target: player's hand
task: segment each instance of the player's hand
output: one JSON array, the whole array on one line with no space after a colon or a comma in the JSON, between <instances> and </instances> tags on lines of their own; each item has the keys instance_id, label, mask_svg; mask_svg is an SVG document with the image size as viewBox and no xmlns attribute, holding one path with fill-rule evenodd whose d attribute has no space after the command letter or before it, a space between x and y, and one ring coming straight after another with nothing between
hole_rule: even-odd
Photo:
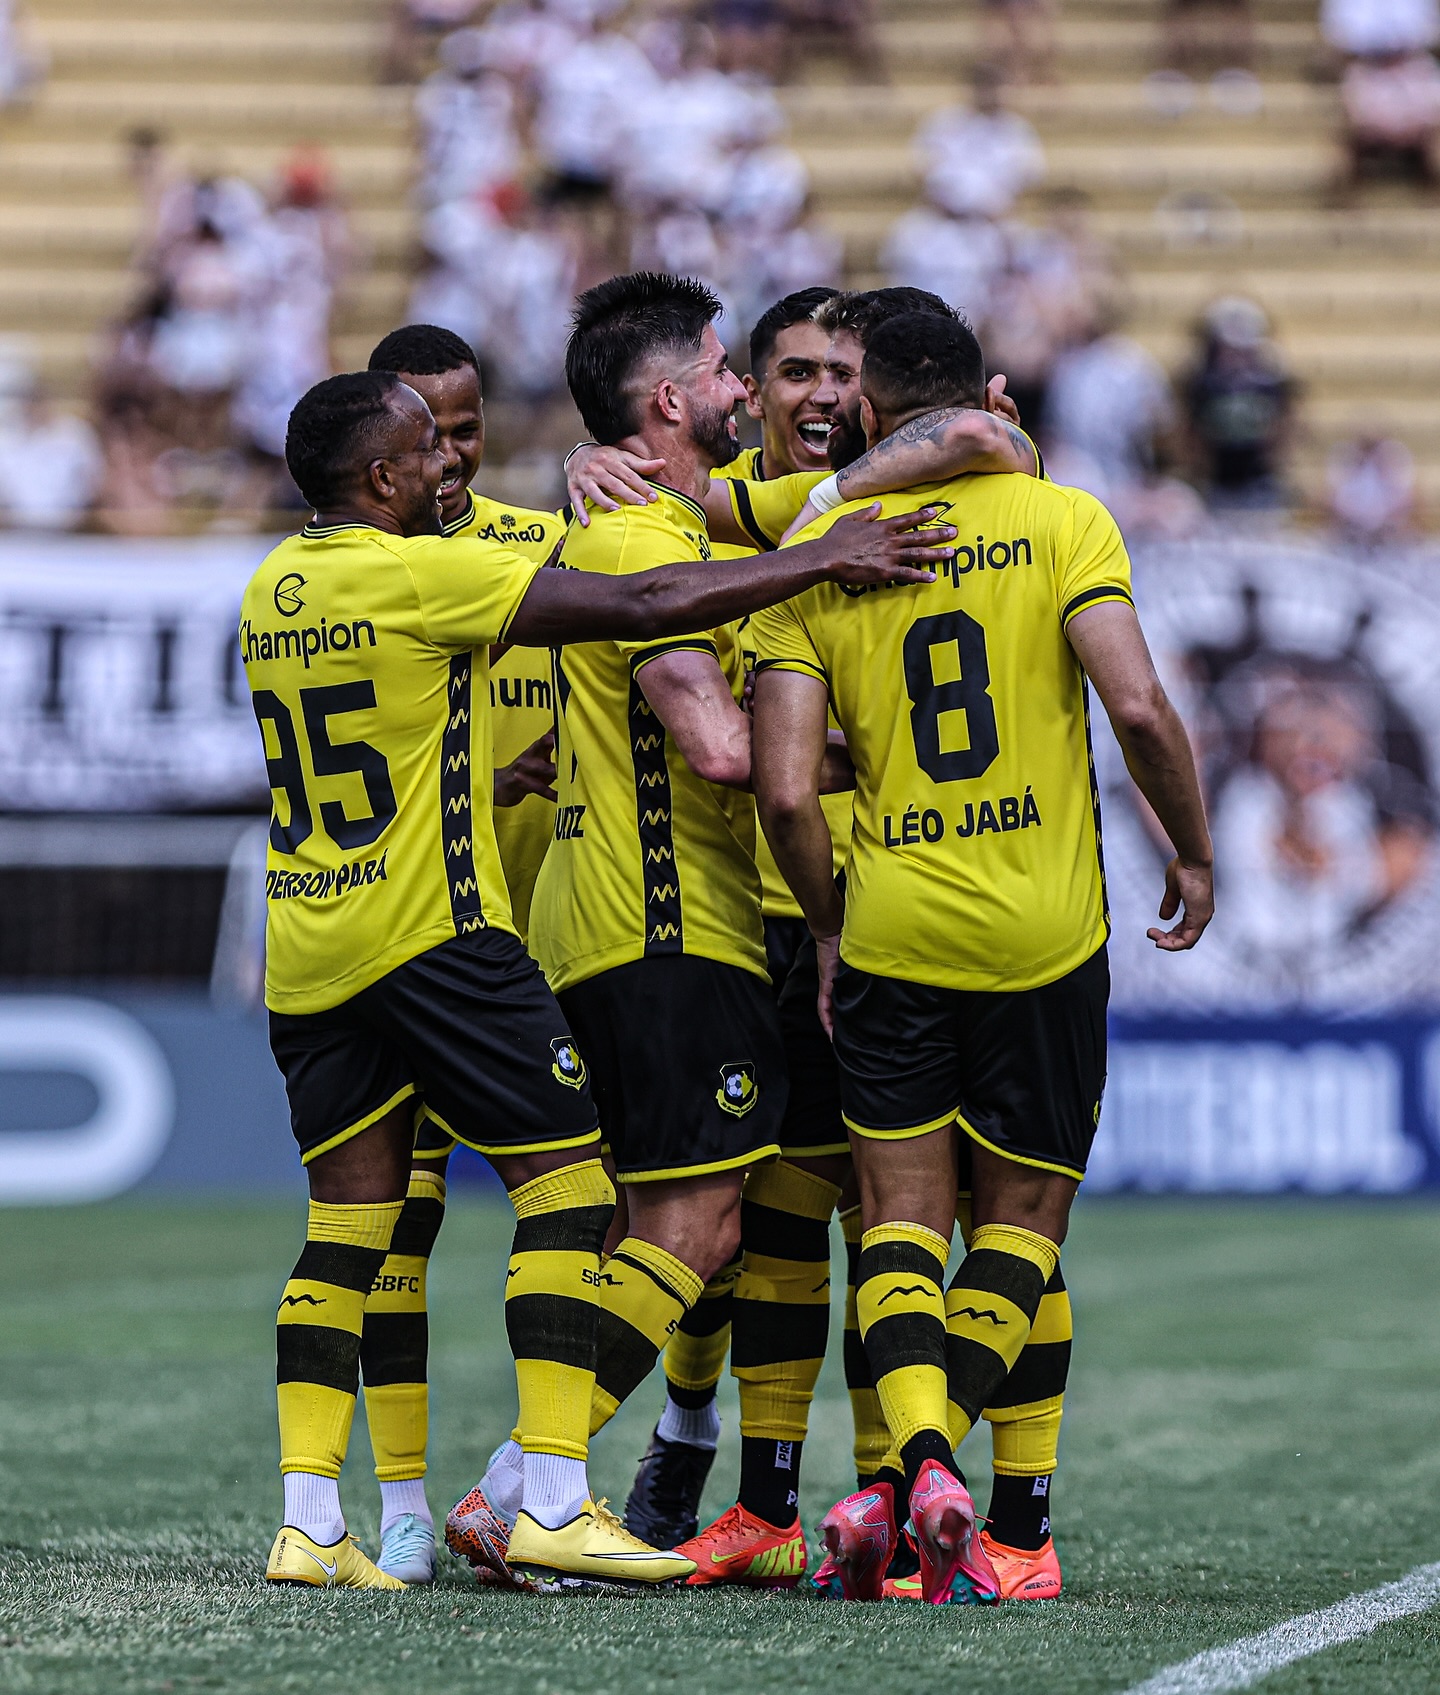
<instances>
[{"instance_id":1,"label":"player's hand","mask_svg":"<svg viewBox=\"0 0 1440 1695\"><path fill-rule=\"evenodd\" d=\"M827 1036L833 1041L833 992L839 964L840 933L830 937L815 937L819 975L819 988L817 1000L817 1008L821 1022Z\"/></svg>"},{"instance_id":2,"label":"player's hand","mask_svg":"<svg viewBox=\"0 0 1440 1695\"><path fill-rule=\"evenodd\" d=\"M642 505L655 502L659 497L647 480L663 471L667 462L662 458L642 458L618 447L587 444L576 450L570 457L566 472L569 500L582 527L588 527L590 521L587 500L602 511L615 511L620 503Z\"/></svg>"},{"instance_id":3,"label":"player's hand","mask_svg":"<svg viewBox=\"0 0 1440 1695\"><path fill-rule=\"evenodd\" d=\"M984 410L1001 417L1018 426L1021 422L1020 412L1013 398L1006 391L1007 377L1002 374L998 374L989 380L986 387L984 403Z\"/></svg>"},{"instance_id":4,"label":"player's hand","mask_svg":"<svg viewBox=\"0 0 1440 1695\"><path fill-rule=\"evenodd\" d=\"M1159 917L1167 922L1181 912L1180 922L1169 931L1153 926L1146 934L1162 951L1184 951L1194 947L1213 916L1213 866L1185 864L1177 855L1167 866L1165 876L1165 892L1159 908Z\"/></svg>"},{"instance_id":5,"label":"player's hand","mask_svg":"<svg viewBox=\"0 0 1440 1695\"><path fill-rule=\"evenodd\" d=\"M552 729L526 749L510 764L494 771L494 806L509 807L517 805L530 794L539 794L551 801L558 799L555 790L556 768L554 757L555 736Z\"/></svg>"},{"instance_id":6,"label":"player's hand","mask_svg":"<svg viewBox=\"0 0 1440 1695\"><path fill-rule=\"evenodd\" d=\"M848 515L837 520L818 544L829 551L832 561L828 575L842 585L858 587L881 583L927 583L935 580L935 574L924 566L953 558L954 548L944 544L953 541L958 533L953 525L941 525L927 529L916 528L936 517L936 509L929 507L890 518L880 518L878 501L863 512Z\"/></svg>"}]
</instances>

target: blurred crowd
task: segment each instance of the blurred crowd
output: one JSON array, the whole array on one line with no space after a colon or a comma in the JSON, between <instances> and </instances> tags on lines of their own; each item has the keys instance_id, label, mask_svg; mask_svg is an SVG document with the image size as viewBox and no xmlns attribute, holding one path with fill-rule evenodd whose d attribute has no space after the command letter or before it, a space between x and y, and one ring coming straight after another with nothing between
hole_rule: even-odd
<instances>
[{"instance_id":1,"label":"blurred crowd","mask_svg":"<svg viewBox=\"0 0 1440 1695\"><path fill-rule=\"evenodd\" d=\"M268 193L238 176L197 176L179 167L159 134L142 128L127 139L127 161L141 206L140 234L132 258L132 304L104 337L93 375L94 422L59 412L22 361L0 359L0 506L13 524L61 530L85 523L120 534L161 534L197 515L210 525L248 527L300 502L283 462L286 422L299 395L331 372L330 315L336 289L355 259L354 242L323 153L300 148L286 160Z\"/></svg>"},{"instance_id":2,"label":"blurred crowd","mask_svg":"<svg viewBox=\"0 0 1440 1695\"><path fill-rule=\"evenodd\" d=\"M571 426L563 394L563 351L574 294L607 275L640 267L696 275L710 284L726 305L719 332L737 356L756 316L778 296L842 272L840 244L811 217L809 172L785 140L785 122L772 80L811 25L826 21L837 42L874 73L879 60L865 54L869 9L858 0L812 8L739 0L634 17L616 0L503 0L437 42L438 68L418 85L415 104L424 157L416 189L423 208L424 265L410 301L411 316L451 327L480 352L490 393L523 404L524 436L533 450L552 448ZM433 16L432 0L405 9Z\"/></svg>"},{"instance_id":3,"label":"blurred crowd","mask_svg":"<svg viewBox=\"0 0 1440 1695\"><path fill-rule=\"evenodd\" d=\"M849 282L841 240L814 215L808 167L789 141L779 89L816 50L844 63L854 81L883 82L889 75L866 0L394 0L382 77L414 88L420 245L407 314L452 328L478 351L491 398L493 458L552 467L575 431L562 359L574 295L613 272L643 267L701 276L725 303L719 331L742 366L749 327L770 302L800 287ZM1012 102L1012 90L1055 77L1052 0L984 0L978 15L983 56L953 100L924 118L912 139L920 193L884 233L876 259L885 279L929 289L967 312L1057 479L1092 489L1134 537L1192 535L1215 513L1283 513L1295 501L1286 470L1297 435L1297 391L1262 306L1237 294L1210 302L1181 368L1169 372L1126 330L1130 290L1080 191L1051 181L1038 133ZM250 525L299 502L282 464L285 421L298 395L333 368L329 325L336 293L361 258L323 152L297 149L266 184L184 170L160 134L139 129L127 141L127 164L142 208L131 309L112 327L95 374L95 424L61 413L0 349L0 514L24 526L148 533L190 523ZM1430 183L1440 108L1440 0L1317 0L1350 135L1344 188L1384 165ZM1208 75L1215 104L1236 114L1259 109L1250 0L1166 0L1149 92L1157 111L1179 116ZM1351 539L1374 542L1408 534L1416 518L1415 466L1403 445L1374 434L1343 444L1328 466L1329 517ZM0 100L21 97L44 68L0 0Z\"/></svg>"}]
</instances>

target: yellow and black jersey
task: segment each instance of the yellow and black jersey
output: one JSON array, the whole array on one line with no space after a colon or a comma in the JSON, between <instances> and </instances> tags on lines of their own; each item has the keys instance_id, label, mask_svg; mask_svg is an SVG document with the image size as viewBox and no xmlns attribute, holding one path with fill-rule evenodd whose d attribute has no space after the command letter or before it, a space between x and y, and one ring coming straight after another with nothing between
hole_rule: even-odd
<instances>
[{"instance_id":1,"label":"yellow and black jersey","mask_svg":"<svg viewBox=\"0 0 1440 1695\"><path fill-rule=\"evenodd\" d=\"M751 620L759 667L795 670L824 680L857 770L854 831L848 867L842 956L852 965L877 975L965 990L1021 990L1049 983L1075 968L1100 946L1108 932L1084 676L1064 631L1077 611L1107 601L1130 602L1129 564L1116 523L1093 496L1026 476L990 474L922 486L882 498L888 514L930 504L959 529L955 555L932 584L857 590L823 584ZM821 534L843 508L812 525L804 535Z\"/></svg>"},{"instance_id":2,"label":"yellow and black jersey","mask_svg":"<svg viewBox=\"0 0 1440 1695\"><path fill-rule=\"evenodd\" d=\"M494 766L506 766L553 727L554 715L551 657L548 649L511 648L491 669L489 687L494 729ZM493 823L516 928L522 939L526 938L533 887L554 829L555 803L533 793L515 806L494 809ZM542 564L550 562L565 534L565 521L553 513L506 505L471 492L466 511L443 528L446 537L469 537L489 541Z\"/></svg>"},{"instance_id":3,"label":"yellow and black jersey","mask_svg":"<svg viewBox=\"0 0 1440 1695\"><path fill-rule=\"evenodd\" d=\"M777 547L784 532L798 515L810 491L826 478L823 472L802 472L761 480L726 467L716 474L728 480L732 512L737 524L753 540L756 551L768 551ZM756 465L755 470L763 469L763 462Z\"/></svg>"},{"instance_id":4,"label":"yellow and black jersey","mask_svg":"<svg viewBox=\"0 0 1440 1695\"><path fill-rule=\"evenodd\" d=\"M308 528L271 551L245 590L238 640L262 736L273 801L267 869L267 1004L276 1011L304 1014L337 1005L403 962L459 933L513 926L491 820L492 757L488 648L503 637L540 565L494 544L430 536L402 538L361 524Z\"/></svg>"},{"instance_id":5,"label":"yellow and black jersey","mask_svg":"<svg viewBox=\"0 0 1440 1695\"><path fill-rule=\"evenodd\" d=\"M697 779L646 700L639 679L647 662L683 648L715 654L738 700L743 686L743 659L733 626L650 644L603 642L567 646L557 657L559 803L554 837L535 888L530 943L557 993L620 964L655 955L683 953L703 956L766 976L758 875L754 863L755 817L751 795ZM656 485L660 498L655 504L592 512L588 529L572 523L562 549L565 568L624 575L669 563L711 557L703 509L680 493Z\"/></svg>"},{"instance_id":6,"label":"yellow and black jersey","mask_svg":"<svg viewBox=\"0 0 1440 1695\"><path fill-rule=\"evenodd\" d=\"M756 861L762 884L762 912L766 918L803 918L801 909L779 869L762 830L757 833ZM756 503L753 485L765 484L763 450L758 447L743 450L731 463L712 472L713 477L746 486L731 489L732 508L738 514L743 510L753 515ZM852 796L848 793L822 796L822 804L831 833L837 874L844 863L848 849L851 821ZM765 493L758 496L761 508L772 523L783 511L781 500L789 500L791 508L776 532L776 538L795 516L809 487L822 478L815 474L797 474L785 480L788 488L781 499L771 500ZM711 542L713 558L735 558L751 556L761 550L760 545L745 547ZM737 626L747 671L754 668L754 651L747 617ZM763 545L768 549L775 545L766 537Z\"/></svg>"},{"instance_id":7,"label":"yellow and black jersey","mask_svg":"<svg viewBox=\"0 0 1440 1695\"><path fill-rule=\"evenodd\" d=\"M712 470L711 478L728 481L743 480L749 482L764 481L763 449L756 447L742 450L728 465ZM711 540L711 557L719 559L750 557L759 550L757 546L726 543ZM733 508L736 497L732 489L731 498Z\"/></svg>"}]
</instances>

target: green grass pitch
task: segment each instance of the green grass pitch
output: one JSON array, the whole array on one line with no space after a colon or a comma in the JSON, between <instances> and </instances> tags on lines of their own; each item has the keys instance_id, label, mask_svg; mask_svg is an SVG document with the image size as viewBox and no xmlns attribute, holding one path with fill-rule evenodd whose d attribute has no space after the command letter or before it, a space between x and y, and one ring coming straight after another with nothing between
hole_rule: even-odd
<instances>
[{"instance_id":1,"label":"green grass pitch","mask_svg":"<svg viewBox=\"0 0 1440 1695\"><path fill-rule=\"evenodd\" d=\"M1155 1669L1440 1559L1440 1212L1421 1204L1094 1202L1081 1203L1065 1260L1076 1303L1078 1341L1055 1505L1068 1590L1060 1604L980 1610L834 1606L800 1597L704 1592L635 1599L552 1599L481 1594L448 1558L435 1590L395 1596L265 1590L259 1574L280 1513L273 1411L273 1308L301 1235L300 1207L131 1204L0 1216L0 1690L100 1695L193 1690L356 1694L491 1689L537 1695L738 1695L771 1690L983 1692L988 1695L1117 1693ZM432 1269L432 1504L440 1513L473 1480L511 1419L513 1388L500 1313L508 1213L473 1198L452 1206ZM1264 1681L1265 1693L1429 1691L1440 1686L1440 1611L1294 1665ZM805 1454L807 1525L850 1484L848 1410L833 1343ZM622 1501L659 1398L652 1381L597 1443L591 1470L596 1489ZM352 1527L373 1545L378 1503L360 1418L344 1486ZM737 1447L732 1385L721 1390L727 1428L706 1505L718 1511L733 1498ZM988 1435L978 1431L963 1455L982 1508L988 1487Z\"/></svg>"}]
</instances>

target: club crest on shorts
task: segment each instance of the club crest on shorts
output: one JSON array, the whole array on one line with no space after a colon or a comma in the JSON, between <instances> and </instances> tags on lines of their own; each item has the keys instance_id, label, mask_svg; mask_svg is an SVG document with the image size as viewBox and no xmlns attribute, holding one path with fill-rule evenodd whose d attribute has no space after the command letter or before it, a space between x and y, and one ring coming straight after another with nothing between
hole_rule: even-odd
<instances>
[{"instance_id":1,"label":"club crest on shorts","mask_svg":"<svg viewBox=\"0 0 1440 1695\"><path fill-rule=\"evenodd\" d=\"M585 1066L571 1038L553 1038L549 1044L553 1055L552 1073L558 1082L577 1090L585 1084L587 1075Z\"/></svg>"},{"instance_id":2,"label":"club crest on shorts","mask_svg":"<svg viewBox=\"0 0 1440 1695\"><path fill-rule=\"evenodd\" d=\"M749 1113L758 1101L759 1091L755 1077L753 1064L748 1061L722 1065L720 1072L722 1082L715 1098L721 1109L735 1117L742 1117Z\"/></svg>"}]
</instances>

